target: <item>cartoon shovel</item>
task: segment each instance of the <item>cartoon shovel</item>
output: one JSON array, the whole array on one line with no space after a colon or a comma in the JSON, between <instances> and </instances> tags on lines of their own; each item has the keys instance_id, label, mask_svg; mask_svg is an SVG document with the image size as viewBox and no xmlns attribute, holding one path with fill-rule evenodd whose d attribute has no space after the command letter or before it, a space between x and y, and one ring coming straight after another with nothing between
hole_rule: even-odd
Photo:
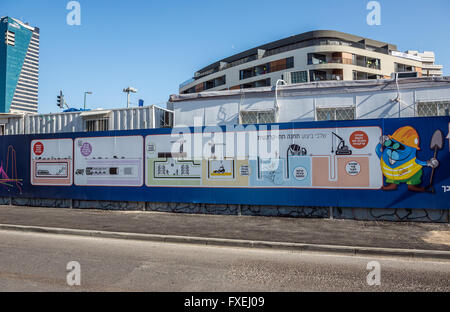
<instances>
[{"instance_id":1,"label":"cartoon shovel","mask_svg":"<svg viewBox=\"0 0 450 312\"><path fill-rule=\"evenodd\" d=\"M431 150L434 150L434 158L437 159L437 152L443 148L444 142L444 138L443 134L441 130L436 130L433 135L431 140L430 147ZM435 191L433 185L433 179L435 171L436 168L433 168L432 171L430 179L430 183L427 189L428 192L435 193Z\"/></svg>"}]
</instances>

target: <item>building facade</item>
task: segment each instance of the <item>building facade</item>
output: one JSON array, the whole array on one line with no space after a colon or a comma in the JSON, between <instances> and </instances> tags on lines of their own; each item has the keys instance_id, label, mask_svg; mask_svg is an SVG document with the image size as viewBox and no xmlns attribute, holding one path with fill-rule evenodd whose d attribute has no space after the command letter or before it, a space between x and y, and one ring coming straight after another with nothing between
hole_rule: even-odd
<instances>
[{"instance_id":1,"label":"building facade","mask_svg":"<svg viewBox=\"0 0 450 312\"><path fill-rule=\"evenodd\" d=\"M0 20L0 34L5 38L0 43L0 113L37 113L38 109L38 91L39 69L39 28L30 26L16 19L9 17L2 17Z\"/></svg>"},{"instance_id":2,"label":"building facade","mask_svg":"<svg viewBox=\"0 0 450 312\"><path fill-rule=\"evenodd\" d=\"M349 80L390 79L392 74L398 72L406 72L421 78L424 64L420 56L398 52L395 45L335 31L322 30L304 33L260 46L229 57L208 66L196 72L193 78L181 84L179 88L179 94L196 93L206 91L230 90L237 89L270 86L274 86L280 78L289 84L329 80Z\"/></svg>"},{"instance_id":3,"label":"building facade","mask_svg":"<svg viewBox=\"0 0 450 312\"><path fill-rule=\"evenodd\" d=\"M443 76L443 65L441 65L435 64L436 60L435 59L435 53L432 51L425 51L422 53L415 51L410 50L406 52L406 54L420 57L422 62L422 72L423 76L432 77L439 77Z\"/></svg>"}]
</instances>

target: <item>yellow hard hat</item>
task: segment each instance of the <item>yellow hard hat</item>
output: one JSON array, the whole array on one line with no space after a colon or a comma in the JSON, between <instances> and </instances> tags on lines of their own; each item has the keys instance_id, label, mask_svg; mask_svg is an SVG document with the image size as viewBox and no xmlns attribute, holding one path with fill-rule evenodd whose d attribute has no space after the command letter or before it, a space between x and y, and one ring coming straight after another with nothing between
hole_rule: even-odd
<instances>
[{"instance_id":1,"label":"yellow hard hat","mask_svg":"<svg viewBox=\"0 0 450 312\"><path fill-rule=\"evenodd\" d=\"M389 136L389 138L393 139L403 144L404 145L420 150L419 143L419 136L417 132L413 127L409 126L404 126L406 127L399 128L394 134Z\"/></svg>"}]
</instances>

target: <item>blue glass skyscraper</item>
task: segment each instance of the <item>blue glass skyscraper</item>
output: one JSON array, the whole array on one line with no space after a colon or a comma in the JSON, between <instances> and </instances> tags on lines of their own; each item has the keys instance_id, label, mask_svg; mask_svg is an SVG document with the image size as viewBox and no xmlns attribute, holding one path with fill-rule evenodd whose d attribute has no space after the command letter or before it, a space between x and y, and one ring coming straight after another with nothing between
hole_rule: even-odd
<instances>
[{"instance_id":1,"label":"blue glass skyscraper","mask_svg":"<svg viewBox=\"0 0 450 312\"><path fill-rule=\"evenodd\" d=\"M19 112L32 113L36 113L38 109L38 90L39 68L39 28L30 26L16 19L9 17L2 17L0 20L0 38L4 35L4 41L0 39L0 113L15 113Z\"/></svg>"}]
</instances>

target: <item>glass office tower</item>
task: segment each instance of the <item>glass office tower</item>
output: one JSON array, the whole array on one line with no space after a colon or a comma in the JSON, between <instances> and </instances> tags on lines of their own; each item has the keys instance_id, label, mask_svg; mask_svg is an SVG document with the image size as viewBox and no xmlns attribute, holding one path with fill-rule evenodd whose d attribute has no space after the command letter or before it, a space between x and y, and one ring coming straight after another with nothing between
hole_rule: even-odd
<instances>
[{"instance_id":1,"label":"glass office tower","mask_svg":"<svg viewBox=\"0 0 450 312\"><path fill-rule=\"evenodd\" d=\"M38 90L39 68L39 28L32 27L16 19L9 17L2 17L0 20L0 39L3 35L5 40L0 40L0 113L37 113L38 109Z\"/></svg>"}]
</instances>

